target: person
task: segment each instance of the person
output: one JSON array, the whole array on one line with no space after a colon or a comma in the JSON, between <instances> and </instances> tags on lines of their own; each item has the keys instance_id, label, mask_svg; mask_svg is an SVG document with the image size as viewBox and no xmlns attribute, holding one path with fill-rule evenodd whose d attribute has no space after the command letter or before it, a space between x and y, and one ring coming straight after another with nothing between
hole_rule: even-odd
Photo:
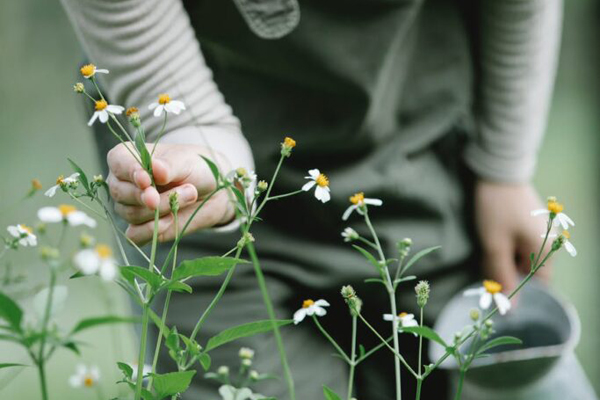
<instances>
[{"instance_id":1,"label":"person","mask_svg":"<svg viewBox=\"0 0 600 400\"><path fill-rule=\"evenodd\" d=\"M144 107L163 92L185 103L187 110L176 117L171 115L153 164L159 190L152 189L149 178L122 147L114 143L104 130L97 134L101 154L108 154L109 184L116 211L128 224L127 235L140 244L151 240L153 209L160 208L159 238L166 243L175 237L173 220L168 211L168 194L177 191L184 220L206 194L211 175L197 154L213 156L224 172L241 166L267 180L278 160L279 144L286 134L298 141L292 157L284 163L276 188L281 194L301 188L307 169L319 167L331 181L331 201L324 205L302 195L269 204L253 232L279 318L290 317L305 298L325 298L333 305L323 323L342 343L349 334L349 319L338 290L344 284L353 284L373 316L386 312L386 300L378 290L362 281L373 274L360 255L343 242L340 233L348 224L340 219L351 194L362 191L385 204L370 214L388 254L394 254L396 241L411 236L415 250L440 244L443 248L414 267L413 273L431 282L432 296L425 313L429 325L449 297L480 276L495 279L509 292L528 267L528 253L539 248L543 226L528 213L540 207L540 199L531 182L549 108L558 56L562 13L561 0L451 0L303 0L214 0L192 1L170 0L62 0L88 58L111 73L99 78L113 104L139 107L150 139L154 138L163 122ZM322 398L322 383L342 392L347 375L343 362L328 355L333 351L309 323L282 330L300 400ZM237 240L233 208L226 195L218 195L195 217L180 248L180 259L225 253ZM231 325L267 317L251 269L240 268L222 301L201 330L200 342ZM394 390L392 357L381 351L357 371L355 396L360 399L390 399ZM168 322L188 334L221 282L214 279L194 282L194 295L174 297ZM258 336L242 342L257 351L254 367L261 372L279 372L278 356L270 339ZM217 391L204 380L198 378L184 398L213 398ZM425 385L423 398L444 398L444 376L437 376L438 383ZM264 394L286 399L283 379L261 385ZM412 288L404 288L397 297L401 308L409 312L416 307ZM215 350L214 363L234 363L238 354L230 348ZM368 347L378 342L368 331L359 331L360 342ZM372 320L381 332L389 330L388 322ZM165 352L161 358L162 371L172 366ZM404 389L410 394L409 375L403 375ZM414 345L408 337L403 343L402 352ZM361 232L359 222L350 220L349 224Z\"/></svg>"}]
</instances>

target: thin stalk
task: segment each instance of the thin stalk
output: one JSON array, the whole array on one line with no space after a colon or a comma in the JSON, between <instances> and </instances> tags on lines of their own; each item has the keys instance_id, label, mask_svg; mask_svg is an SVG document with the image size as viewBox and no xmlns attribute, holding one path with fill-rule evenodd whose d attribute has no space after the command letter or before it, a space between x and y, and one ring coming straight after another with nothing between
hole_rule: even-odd
<instances>
[{"instance_id":1,"label":"thin stalk","mask_svg":"<svg viewBox=\"0 0 600 400\"><path fill-rule=\"evenodd\" d=\"M41 332L41 339L39 351L37 359L38 368L41 384L42 392L42 396L44 400L48 399L48 395L45 372L45 364L46 360L45 355L45 348L47 331L47 327L49 322L52 306L54 290L56 282L56 273L51 268L50 273L50 283L48 293L48 297L42 321Z\"/></svg>"},{"instance_id":2,"label":"thin stalk","mask_svg":"<svg viewBox=\"0 0 600 400\"><path fill-rule=\"evenodd\" d=\"M386 341L381 343L374 347L356 360L356 361L357 366L359 364L377 351L379 350L391 341L392 341L393 337L394 336L390 336Z\"/></svg>"},{"instance_id":3,"label":"thin stalk","mask_svg":"<svg viewBox=\"0 0 600 400\"><path fill-rule=\"evenodd\" d=\"M46 379L44 362L43 360L39 360L37 364L38 373L40 381L41 391L43 400L47 400L49 399Z\"/></svg>"},{"instance_id":4,"label":"thin stalk","mask_svg":"<svg viewBox=\"0 0 600 400\"><path fill-rule=\"evenodd\" d=\"M129 152L136 161L143 169L143 165L141 161L135 153L131 150L127 144L127 142L123 140L123 139L112 127L109 120L108 122L107 120L107 126L113 135L114 136L120 141ZM131 144L134 141L130 141Z\"/></svg>"},{"instance_id":5,"label":"thin stalk","mask_svg":"<svg viewBox=\"0 0 600 400\"><path fill-rule=\"evenodd\" d=\"M378 249L376 245L372 242L365 238L358 236L360 237L357 239L366 244L372 248L376 250Z\"/></svg>"},{"instance_id":6,"label":"thin stalk","mask_svg":"<svg viewBox=\"0 0 600 400\"><path fill-rule=\"evenodd\" d=\"M461 398L463 386L464 381L466 373L466 369L465 368L461 368L459 374L459 379L456 394L454 399L456 400L460 400Z\"/></svg>"},{"instance_id":7,"label":"thin stalk","mask_svg":"<svg viewBox=\"0 0 600 400\"><path fill-rule=\"evenodd\" d=\"M303 190L298 190L296 191L284 194L274 196L270 197L266 197L267 201L273 200L277 200L288 197L304 192Z\"/></svg>"},{"instance_id":8,"label":"thin stalk","mask_svg":"<svg viewBox=\"0 0 600 400\"><path fill-rule=\"evenodd\" d=\"M152 157L162 136L164 134L167 121L167 112L164 113L164 118L163 123L156 140L155 140L153 148L151 153L151 157Z\"/></svg>"},{"instance_id":9,"label":"thin stalk","mask_svg":"<svg viewBox=\"0 0 600 400\"><path fill-rule=\"evenodd\" d=\"M276 322L276 317L274 309L267 289L265 280L253 244L250 242L246 244L246 248L251 258L259 285L268 314L272 322L272 326L284 373L287 382L290 398L291 400L295 400L295 392L294 383L289 366L279 327Z\"/></svg>"},{"instance_id":10,"label":"thin stalk","mask_svg":"<svg viewBox=\"0 0 600 400\"><path fill-rule=\"evenodd\" d=\"M145 361L146 348L147 342L147 337L149 321L149 304L144 302L143 306L142 327L142 333L140 343L140 349L138 359L138 364L137 377L135 391L135 400L141 400L141 394L143 378L143 369Z\"/></svg>"},{"instance_id":11,"label":"thin stalk","mask_svg":"<svg viewBox=\"0 0 600 400\"><path fill-rule=\"evenodd\" d=\"M354 375L356 364L357 366L356 359L357 323L357 316L352 314L352 328L351 357L350 355L351 361L349 371L348 385L347 396L347 400L352 400L352 395L354 383Z\"/></svg>"},{"instance_id":12,"label":"thin stalk","mask_svg":"<svg viewBox=\"0 0 600 400\"><path fill-rule=\"evenodd\" d=\"M419 374L421 374L422 362L422 347L423 339L422 335L419 335L419 340L418 361L418 370ZM421 307L420 310L420 319L419 326L423 328L423 307Z\"/></svg>"},{"instance_id":13,"label":"thin stalk","mask_svg":"<svg viewBox=\"0 0 600 400\"><path fill-rule=\"evenodd\" d=\"M312 318L318 328L327 340L333 345L336 350L345 361L350 365L352 364L352 360L348 356L343 350L324 328L320 323L315 315L313 315Z\"/></svg>"}]
</instances>

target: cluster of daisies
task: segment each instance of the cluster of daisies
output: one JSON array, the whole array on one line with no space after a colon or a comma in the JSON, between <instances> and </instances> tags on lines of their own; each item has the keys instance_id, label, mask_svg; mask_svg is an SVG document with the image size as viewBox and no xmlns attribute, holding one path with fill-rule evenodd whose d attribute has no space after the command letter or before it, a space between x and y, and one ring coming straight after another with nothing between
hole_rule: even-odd
<instances>
[{"instance_id":1,"label":"cluster of daisies","mask_svg":"<svg viewBox=\"0 0 600 400\"><path fill-rule=\"evenodd\" d=\"M84 83L77 83L73 86L75 92L84 94L90 98L94 103L94 112L88 123L90 127L97 119L102 123L108 122L110 118L115 118L115 115L121 115L125 109L123 106L110 104L102 97L96 100L86 92ZM155 117L160 117L164 114L172 113L177 115L186 109L185 105L182 101L174 100L167 94L160 94L157 101L150 104L148 107ZM107 74L110 72L106 69L101 69L92 64L88 64L81 67L80 72L85 79L91 80L96 85L94 78L96 74ZM137 113L137 108L133 107L128 110L128 115L132 113Z\"/></svg>"}]
</instances>

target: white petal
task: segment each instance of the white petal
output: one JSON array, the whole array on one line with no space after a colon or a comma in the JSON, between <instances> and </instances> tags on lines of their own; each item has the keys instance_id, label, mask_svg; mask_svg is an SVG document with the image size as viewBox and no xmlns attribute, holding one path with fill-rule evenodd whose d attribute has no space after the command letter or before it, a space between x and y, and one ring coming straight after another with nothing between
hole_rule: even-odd
<instances>
[{"instance_id":1,"label":"white petal","mask_svg":"<svg viewBox=\"0 0 600 400\"><path fill-rule=\"evenodd\" d=\"M565 214L563 213L561 213L562 216L566 222L572 226L575 226L575 224L573 220Z\"/></svg>"},{"instance_id":2,"label":"white petal","mask_svg":"<svg viewBox=\"0 0 600 400\"><path fill-rule=\"evenodd\" d=\"M310 181L303 185L302 190L304 191L308 191L312 189L312 187L317 183L314 181Z\"/></svg>"},{"instance_id":3,"label":"white petal","mask_svg":"<svg viewBox=\"0 0 600 400\"><path fill-rule=\"evenodd\" d=\"M164 108L164 106L162 105L158 105L155 109L153 115L156 117L158 117L162 115Z\"/></svg>"},{"instance_id":4,"label":"white petal","mask_svg":"<svg viewBox=\"0 0 600 400\"><path fill-rule=\"evenodd\" d=\"M218 391L222 398L222 400L234 400L235 390L236 389L229 385L224 385L220 387Z\"/></svg>"},{"instance_id":5,"label":"white petal","mask_svg":"<svg viewBox=\"0 0 600 400\"><path fill-rule=\"evenodd\" d=\"M108 112L105 110L103 110L98 112L100 122L102 123L106 123L108 121L109 117Z\"/></svg>"},{"instance_id":6,"label":"white petal","mask_svg":"<svg viewBox=\"0 0 600 400\"><path fill-rule=\"evenodd\" d=\"M536 216L540 215L549 214L549 210L545 209L539 209L531 211L531 216Z\"/></svg>"},{"instance_id":7,"label":"white petal","mask_svg":"<svg viewBox=\"0 0 600 400\"><path fill-rule=\"evenodd\" d=\"M320 317L321 317L327 314L327 310L325 308L319 307L318 306L314 308L315 314Z\"/></svg>"},{"instance_id":8,"label":"white petal","mask_svg":"<svg viewBox=\"0 0 600 400\"><path fill-rule=\"evenodd\" d=\"M115 114L120 114L124 111L124 107L116 105L108 105L106 109L107 111L112 113Z\"/></svg>"},{"instance_id":9,"label":"white petal","mask_svg":"<svg viewBox=\"0 0 600 400\"><path fill-rule=\"evenodd\" d=\"M18 227L16 226L9 226L8 225L7 230L13 237L18 238L21 236L21 233Z\"/></svg>"},{"instance_id":10,"label":"white petal","mask_svg":"<svg viewBox=\"0 0 600 400\"><path fill-rule=\"evenodd\" d=\"M577 251L573 244L569 241L567 239L564 244L565 248L569 254L573 257L574 257L577 255Z\"/></svg>"},{"instance_id":11,"label":"white petal","mask_svg":"<svg viewBox=\"0 0 600 400\"><path fill-rule=\"evenodd\" d=\"M91 228L96 228L96 221L92 218L82 211L75 211L67 214L67 220L70 225L73 226L85 225Z\"/></svg>"},{"instance_id":12,"label":"white petal","mask_svg":"<svg viewBox=\"0 0 600 400\"><path fill-rule=\"evenodd\" d=\"M364 201L365 204L370 205L376 206L380 206L383 204L382 200L373 198L365 198Z\"/></svg>"},{"instance_id":13,"label":"white petal","mask_svg":"<svg viewBox=\"0 0 600 400\"><path fill-rule=\"evenodd\" d=\"M414 327L419 326L419 324L416 320L412 319L411 319L407 321L402 321L402 327Z\"/></svg>"},{"instance_id":14,"label":"white petal","mask_svg":"<svg viewBox=\"0 0 600 400\"><path fill-rule=\"evenodd\" d=\"M75 182L78 178L81 175L78 173L73 173L68 177L63 180L68 183Z\"/></svg>"},{"instance_id":15,"label":"white petal","mask_svg":"<svg viewBox=\"0 0 600 400\"><path fill-rule=\"evenodd\" d=\"M562 225L563 229L567 230L569 229L569 225L570 223L573 227L574 225L574 223L566 214L560 213L558 215L557 213L556 219L559 220L560 224Z\"/></svg>"},{"instance_id":16,"label":"white petal","mask_svg":"<svg viewBox=\"0 0 600 400\"><path fill-rule=\"evenodd\" d=\"M304 308L301 308L295 312L293 318L295 326L296 325L304 320L307 314L306 310L308 310Z\"/></svg>"},{"instance_id":17,"label":"white petal","mask_svg":"<svg viewBox=\"0 0 600 400\"><path fill-rule=\"evenodd\" d=\"M52 197L54 196L56 192L59 187L59 185L56 185L51 187L43 194L48 197Z\"/></svg>"},{"instance_id":18,"label":"white petal","mask_svg":"<svg viewBox=\"0 0 600 400\"><path fill-rule=\"evenodd\" d=\"M100 260L96 251L90 249L80 251L76 254L73 260L75 265L79 270L86 275L91 275L95 274L98 270L100 266Z\"/></svg>"},{"instance_id":19,"label":"white petal","mask_svg":"<svg viewBox=\"0 0 600 400\"><path fill-rule=\"evenodd\" d=\"M495 302L501 315L505 315L507 311L511 308L511 304L509 299L508 298L508 297L501 293L497 293L493 295L494 299Z\"/></svg>"},{"instance_id":20,"label":"white petal","mask_svg":"<svg viewBox=\"0 0 600 400\"><path fill-rule=\"evenodd\" d=\"M325 300L321 299L319 300L318 300L314 303L316 306L323 307L327 307L331 305Z\"/></svg>"},{"instance_id":21,"label":"white petal","mask_svg":"<svg viewBox=\"0 0 600 400\"><path fill-rule=\"evenodd\" d=\"M69 385L74 388L78 388L82 386L83 386L83 382L84 378L78 375L74 375L69 378Z\"/></svg>"},{"instance_id":22,"label":"white petal","mask_svg":"<svg viewBox=\"0 0 600 400\"><path fill-rule=\"evenodd\" d=\"M391 314L385 314L384 313L383 318L386 321L390 321L390 322L395 320L396 319L398 318Z\"/></svg>"},{"instance_id":23,"label":"white petal","mask_svg":"<svg viewBox=\"0 0 600 400\"><path fill-rule=\"evenodd\" d=\"M156 103L151 103L148 107L149 110L153 110L159 106L159 103L158 103L154 102Z\"/></svg>"},{"instance_id":24,"label":"white petal","mask_svg":"<svg viewBox=\"0 0 600 400\"><path fill-rule=\"evenodd\" d=\"M181 101L176 100L172 100L171 103L173 106L179 110L179 112L183 110L186 110L185 104Z\"/></svg>"},{"instance_id":25,"label":"white petal","mask_svg":"<svg viewBox=\"0 0 600 400\"><path fill-rule=\"evenodd\" d=\"M114 260L108 260L101 263L100 266L99 270L99 274L102 279L106 281L113 281L115 278L117 274L117 267L114 262Z\"/></svg>"},{"instance_id":26,"label":"white petal","mask_svg":"<svg viewBox=\"0 0 600 400\"><path fill-rule=\"evenodd\" d=\"M31 234L30 234L24 239L23 240L27 241L28 245L33 247L36 246L37 246L37 238L35 235Z\"/></svg>"},{"instance_id":27,"label":"white petal","mask_svg":"<svg viewBox=\"0 0 600 400\"><path fill-rule=\"evenodd\" d=\"M165 112L172 113L177 115L180 114L181 110L181 109L173 104L173 102L170 102L164 105Z\"/></svg>"},{"instance_id":28,"label":"white petal","mask_svg":"<svg viewBox=\"0 0 600 400\"><path fill-rule=\"evenodd\" d=\"M493 299L491 294L490 293L486 291L486 292L482 294L480 298L479 305L481 309L485 310L489 308L491 304Z\"/></svg>"},{"instance_id":29,"label":"white petal","mask_svg":"<svg viewBox=\"0 0 600 400\"><path fill-rule=\"evenodd\" d=\"M353 211L359 207L356 205L350 205L345 211L342 217L342 218L344 221L347 220Z\"/></svg>"},{"instance_id":30,"label":"white petal","mask_svg":"<svg viewBox=\"0 0 600 400\"><path fill-rule=\"evenodd\" d=\"M96 383L100 378L100 372L98 367L94 366L91 366L89 370L89 374Z\"/></svg>"},{"instance_id":31,"label":"white petal","mask_svg":"<svg viewBox=\"0 0 600 400\"><path fill-rule=\"evenodd\" d=\"M51 223L62 222L63 218L62 214L58 208L54 207L44 207L37 211L37 215L41 222Z\"/></svg>"},{"instance_id":32,"label":"white petal","mask_svg":"<svg viewBox=\"0 0 600 400\"><path fill-rule=\"evenodd\" d=\"M98 117L99 116L99 112L96 111L92 116L88 122L88 126L91 126L95 121Z\"/></svg>"},{"instance_id":33,"label":"white petal","mask_svg":"<svg viewBox=\"0 0 600 400\"><path fill-rule=\"evenodd\" d=\"M317 188L315 192L315 196L323 203L325 203L329 201L331 197L330 195L330 191L328 187L317 187Z\"/></svg>"},{"instance_id":34,"label":"white petal","mask_svg":"<svg viewBox=\"0 0 600 400\"><path fill-rule=\"evenodd\" d=\"M485 289L482 287L477 287L479 288L474 288L465 290L463 293L464 296L481 296L484 292L485 294Z\"/></svg>"},{"instance_id":35,"label":"white petal","mask_svg":"<svg viewBox=\"0 0 600 400\"><path fill-rule=\"evenodd\" d=\"M319 169L312 169L308 171L309 175L314 179L316 179L320 174L320 173Z\"/></svg>"},{"instance_id":36,"label":"white petal","mask_svg":"<svg viewBox=\"0 0 600 400\"><path fill-rule=\"evenodd\" d=\"M109 72L109 70L105 69L97 69L96 68L95 73L99 73L108 74Z\"/></svg>"}]
</instances>

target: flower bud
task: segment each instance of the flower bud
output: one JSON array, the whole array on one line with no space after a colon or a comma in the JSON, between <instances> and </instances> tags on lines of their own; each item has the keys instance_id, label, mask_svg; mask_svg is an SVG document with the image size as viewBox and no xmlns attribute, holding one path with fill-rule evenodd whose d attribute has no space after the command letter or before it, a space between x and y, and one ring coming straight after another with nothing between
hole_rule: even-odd
<instances>
[{"instance_id":1,"label":"flower bud","mask_svg":"<svg viewBox=\"0 0 600 400\"><path fill-rule=\"evenodd\" d=\"M179 211L178 193L174 191L169 196L169 203L170 209L173 214L175 214Z\"/></svg>"},{"instance_id":2,"label":"flower bud","mask_svg":"<svg viewBox=\"0 0 600 400\"><path fill-rule=\"evenodd\" d=\"M59 250L55 248L47 246L44 246L40 248L40 255L43 260L48 261L58 259L60 255Z\"/></svg>"},{"instance_id":3,"label":"flower bud","mask_svg":"<svg viewBox=\"0 0 600 400\"><path fill-rule=\"evenodd\" d=\"M249 372L249 376L251 380L255 381L259 379L259 374L256 370L252 370Z\"/></svg>"},{"instance_id":4,"label":"flower bud","mask_svg":"<svg viewBox=\"0 0 600 400\"><path fill-rule=\"evenodd\" d=\"M32 190L40 190L42 189L42 185L39 179L35 178L34 180L33 178L31 182Z\"/></svg>"},{"instance_id":5,"label":"flower bud","mask_svg":"<svg viewBox=\"0 0 600 400\"><path fill-rule=\"evenodd\" d=\"M290 157L292 149L296 146L296 141L293 139L289 137L285 137L284 142L281 143L281 154L286 157Z\"/></svg>"},{"instance_id":6,"label":"flower bud","mask_svg":"<svg viewBox=\"0 0 600 400\"><path fill-rule=\"evenodd\" d=\"M141 126L141 121L139 112L138 108L134 107L129 107L126 111L126 116L128 117L129 121L133 126L137 128Z\"/></svg>"},{"instance_id":7,"label":"flower bud","mask_svg":"<svg viewBox=\"0 0 600 400\"><path fill-rule=\"evenodd\" d=\"M85 91L84 84L80 82L77 82L73 87L73 88L76 93L84 93Z\"/></svg>"},{"instance_id":8,"label":"flower bud","mask_svg":"<svg viewBox=\"0 0 600 400\"><path fill-rule=\"evenodd\" d=\"M491 328L493 325L493 321L490 319L489 319L485 321L485 325L487 328Z\"/></svg>"},{"instance_id":9,"label":"flower bud","mask_svg":"<svg viewBox=\"0 0 600 400\"><path fill-rule=\"evenodd\" d=\"M260 192L265 192L268 188L268 184L266 181L262 180L258 182L257 186L257 190Z\"/></svg>"},{"instance_id":10,"label":"flower bud","mask_svg":"<svg viewBox=\"0 0 600 400\"><path fill-rule=\"evenodd\" d=\"M397 247L400 257L404 258L408 255L411 249L412 243L413 245L412 239L408 238L403 239L397 243Z\"/></svg>"},{"instance_id":11,"label":"flower bud","mask_svg":"<svg viewBox=\"0 0 600 400\"><path fill-rule=\"evenodd\" d=\"M246 232L242 238L238 241L237 246L241 248L246 246L248 243L252 243L255 242L255 238L254 237L250 232Z\"/></svg>"},{"instance_id":12,"label":"flower bud","mask_svg":"<svg viewBox=\"0 0 600 400\"><path fill-rule=\"evenodd\" d=\"M359 234L352 228L347 226L341 234L344 239L344 242L351 242L360 238Z\"/></svg>"},{"instance_id":13,"label":"flower bud","mask_svg":"<svg viewBox=\"0 0 600 400\"><path fill-rule=\"evenodd\" d=\"M347 286L343 286L341 290L341 294L345 301L349 307L351 315L355 316L360 314L363 303L361 299L357 296L355 291L352 286L348 285Z\"/></svg>"},{"instance_id":14,"label":"flower bud","mask_svg":"<svg viewBox=\"0 0 600 400\"><path fill-rule=\"evenodd\" d=\"M243 359L252 359L254 356L254 350L246 347L242 347L239 351L239 357Z\"/></svg>"},{"instance_id":15,"label":"flower bud","mask_svg":"<svg viewBox=\"0 0 600 400\"><path fill-rule=\"evenodd\" d=\"M420 308L423 308L427 303L429 298L430 292L430 287L428 281L422 280L415 286L415 290L417 299L417 303Z\"/></svg>"},{"instance_id":16,"label":"flower bud","mask_svg":"<svg viewBox=\"0 0 600 400\"><path fill-rule=\"evenodd\" d=\"M35 230L37 233L42 234L46 233L47 227L48 226L44 223L40 223L36 225Z\"/></svg>"},{"instance_id":17,"label":"flower bud","mask_svg":"<svg viewBox=\"0 0 600 400\"><path fill-rule=\"evenodd\" d=\"M220 375L225 376L229 375L229 367L225 366L221 366L217 369L217 373Z\"/></svg>"},{"instance_id":18,"label":"flower bud","mask_svg":"<svg viewBox=\"0 0 600 400\"><path fill-rule=\"evenodd\" d=\"M93 181L98 184L100 184L104 182L104 179L102 175L100 174L98 175L94 175L93 177Z\"/></svg>"},{"instance_id":19,"label":"flower bud","mask_svg":"<svg viewBox=\"0 0 600 400\"><path fill-rule=\"evenodd\" d=\"M480 313L479 309L475 308L473 308L472 310L471 308L469 315L472 321L474 322L478 321L480 317Z\"/></svg>"},{"instance_id":20,"label":"flower bud","mask_svg":"<svg viewBox=\"0 0 600 400\"><path fill-rule=\"evenodd\" d=\"M247 170L245 168L241 167L240 167L236 169L236 173L237 177L241 179L247 175Z\"/></svg>"},{"instance_id":21,"label":"flower bud","mask_svg":"<svg viewBox=\"0 0 600 400\"><path fill-rule=\"evenodd\" d=\"M252 360L250 359L243 359L241 363L242 363L242 366L247 367L251 367L252 365Z\"/></svg>"},{"instance_id":22,"label":"flower bud","mask_svg":"<svg viewBox=\"0 0 600 400\"><path fill-rule=\"evenodd\" d=\"M79 239L81 247L86 248L90 247L94 244L95 240L94 237L84 232L81 234Z\"/></svg>"}]
</instances>

